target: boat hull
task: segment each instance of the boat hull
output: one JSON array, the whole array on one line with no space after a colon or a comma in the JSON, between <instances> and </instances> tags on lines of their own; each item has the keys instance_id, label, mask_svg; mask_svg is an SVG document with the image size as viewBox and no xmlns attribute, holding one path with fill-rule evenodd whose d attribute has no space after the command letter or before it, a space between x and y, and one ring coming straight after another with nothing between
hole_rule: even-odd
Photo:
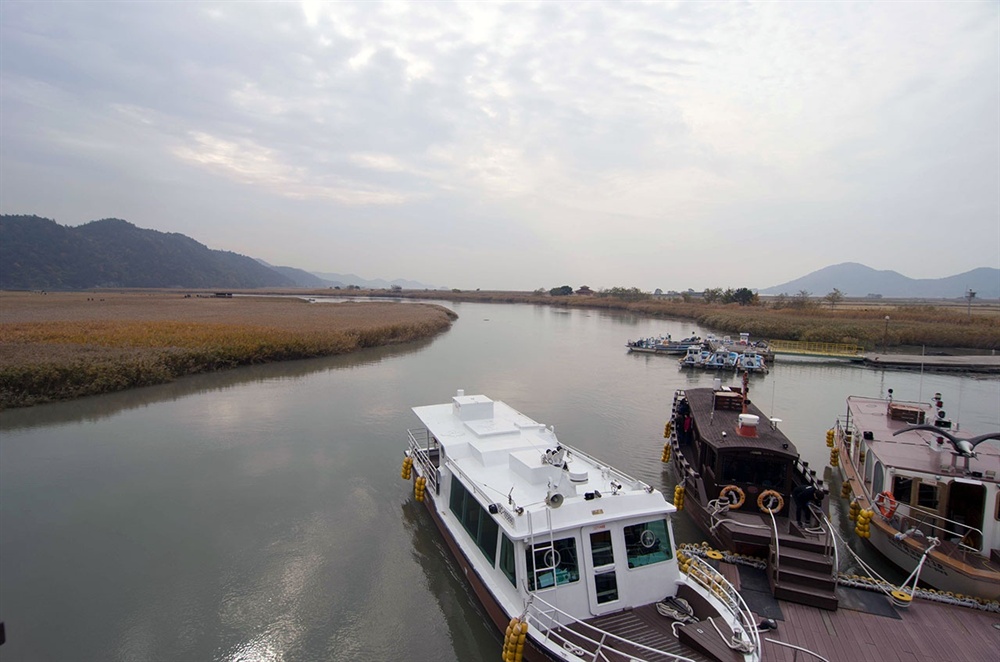
<instances>
[{"instance_id":1,"label":"boat hull","mask_svg":"<svg viewBox=\"0 0 1000 662\"><path fill-rule=\"evenodd\" d=\"M981 597L991 600L1000 600L1000 583L992 583L963 574L956 568L945 563L947 560L932 552L921 569L920 581L940 591L949 592L959 595ZM913 571L924 551L915 545L908 545L906 540L899 541L895 540L895 530L887 527L873 526L869 540L873 547L896 566L905 571Z\"/></svg>"},{"instance_id":2,"label":"boat hull","mask_svg":"<svg viewBox=\"0 0 1000 662\"><path fill-rule=\"evenodd\" d=\"M434 497L427 492L424 503L431 517L447 545L453 557L461 569L463 574L489 618L502 635L506 630L511 618L504 610L488 589L473 565L459 547L446 527L434 505ZM546 661L559 659L548 654L535 644L530 635L526 641L523 659L530 661ZM501 649L498 645L498 657Z\"/></svg>"}]
</instances>

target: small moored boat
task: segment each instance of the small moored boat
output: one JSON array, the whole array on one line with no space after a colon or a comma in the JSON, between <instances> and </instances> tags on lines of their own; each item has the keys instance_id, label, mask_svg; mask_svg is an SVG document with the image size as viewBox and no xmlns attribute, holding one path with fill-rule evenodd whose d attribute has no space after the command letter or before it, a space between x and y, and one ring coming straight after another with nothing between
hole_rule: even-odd
<instances>
[{"instance_id":1,"label":"small moored boat","mask_svg":"<svg viewBox=\"0 0 1000 662\"><path fill-rule=\"evenodd\" d=\"M681 367L702 367L712 354L712 353L701 344L688 347L684 357L678 360Z\"/></svg>"},{"instance_id":2,"label":"small moored boat","mask_svg":"<svg viewBox=\"0 0 1000 662\"><path fill-rule=\"evenodd\" d=\"M847 397L847 412L828 433L828 444L835 447L839 467L852 497L851 518L859 522L856 532L871 543L879 552L914 578L942 591L991 600L1000 598L1000 448L986 441L1000 439L1000 431L969 438L959 435L946 416L940 394L935 395L934 404L894 400L892 388L886 398Z\"/></svg>"},{"instance_id":3,"label":"small moored boat","mask_svg":"<svg viewBox=\"0 0 1000 662\"><path fill-rule=\"evenodd\" d=\"M760 373L767 373L768 370L765 359L761 354L749 351L745 351L741 354L739 354L736 363L736 370L741 372Z\"/></svg>"},{"instance_id":4,"label":"small moored boat","mask_svg":"<svg viewBox=\"0 0 1000 662\"><path fill-rule=\"evenodd\" d=\"M675 550L671 520L676 510L658 490L558 441L553 428L540 424L502 402L460 391L446 403L412 408L423 427L409 430L402 475L414 481L415 499L422 500L491 619L505 634L504 659L598 660L632 662L686 659L760 660L758 628L741 597L716 569L696 557L682 557Z\"/></svg>"}]
</instances>

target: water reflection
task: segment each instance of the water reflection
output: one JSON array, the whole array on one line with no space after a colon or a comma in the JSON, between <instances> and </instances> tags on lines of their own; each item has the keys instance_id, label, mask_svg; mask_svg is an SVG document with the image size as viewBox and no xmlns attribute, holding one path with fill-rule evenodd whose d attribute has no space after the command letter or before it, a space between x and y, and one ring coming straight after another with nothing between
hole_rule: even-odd
<instances>
[{"instance_id":1,"label":"water reflection","mask_svg":"<svg viewBox=\"0 0 1000 662\"><path fill-rule=\"evenodd\" d=\"M418 566L425 579L425 595L433 595L437 609L425 625L428 632L451 634L447 641L411 642L418 648L424 645L428 648L423 654L411 648L411 659L487 660L498 656L502 646L502 640L479 601L465 580L461 569L440 535L425 506L409 498L401 507L402 523L412 542L412 554L414 565ZM444 619L446 627L441 626L437 619ZM418 596L413 596L418 601L422 599Z\"/></svg>"},{"instance_id":2,"label":"water reflection","mask_svg":"<svg viewBox=\"0 0 1000 662\"><path fill-rule=\"evenodd\" d=\"M415 423L409 407L445 401L459 388L492 396L555 428L559 438L661 489L672 490L670 475L660 460L664 428L674 389L710 385L717 374L682 370L671 357L627 355L624 342L637 336L710 334L686 321L651 319L610 311L557 310L539 305L447 304L461 315L448 332L418 345L380 348L346 356L259 366L183 379L173 384L0 414L0 615L9 627L4 659L169 659L476 660L499 656L500 635L492 629L423 506L412 502L412 488L398 478L406 429ZM1000 428L1000 381L873 371L844 365L779 362L770 374L751 377L752 398L765 413L782 419L781 427L817 471L829 462L823 434L843 412L847 394L874 395L891 386L904 400L941 391L951 416L970 432ZM683 512L674 523L680 543L701 539Z\"/></svg>"}]
</instances>

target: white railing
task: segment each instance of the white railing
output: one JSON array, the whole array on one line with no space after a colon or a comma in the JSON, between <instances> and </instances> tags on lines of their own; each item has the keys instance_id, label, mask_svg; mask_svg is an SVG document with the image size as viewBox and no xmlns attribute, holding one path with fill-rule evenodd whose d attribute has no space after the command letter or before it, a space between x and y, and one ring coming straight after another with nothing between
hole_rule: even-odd
<instances>
[{"instance_id":1,"label":"white railing","mask_svg":"<svg viewBox=\"0 0 1000 662\"><path fill-rule=\"evenodd\" d=\"M688 570L688 577L714 594L723 604L728 613L722 615L728 617L734 636L745 637L750 650L759 652L760 643L758 630L752 613L748 606L732 584L719 572L699 557L693 555Z\"/></svg>"},{"instance_id":2,"label":"white railing","mask_svg":"<svg viewBox=\"0 0 1000 662\"><path fill-rule=\"evenodd\" d=\"M425 428L407 429L408 439L408 448L410 456L420 465L421 473L430 484L434 496L440 494L438 469L430 456L433 451L440 452L440 448L436 439Z\"/></svg>"},{"instance_id":3,"label":"white railing","mask_svg":"<svg viewBox=\"0 0 1000 662\"><path fill-rule=\"evenodd\" d=\"M620 656L637 662L690 662L689 658L673 653L653 648L601 629L575 617L560 609L535 593L531 598L525 611L540 638L583 659L595 662ZM719 615L727 620L732 631L734 640L726 645L739 644L739 650L754 654L754 659L759 659L760 639L752 613L734 587L717 571L697 556L693 556L689 567L688 576L695 584L710 592L722 603L724 610ZM642 657L637 657L636 650L642 651Z\"/></svg>"},{"instance_id":4,"label":"white railing","mask_svg":"<svg viewBox=\"0 0 1000 662\"><path fill-rule=\"evenodd\" d=\"M693 662L690 658L653 648L608 632L578 619L554 606L535 594L526 611L531 623L544 641L548 641L579 658L596 662L613 658L623 658L638 662ZM638 657L632 649L642 650L643 657ZM630 650L626 653L620 648L626 644Z\"/></svg>"}]
</instances>

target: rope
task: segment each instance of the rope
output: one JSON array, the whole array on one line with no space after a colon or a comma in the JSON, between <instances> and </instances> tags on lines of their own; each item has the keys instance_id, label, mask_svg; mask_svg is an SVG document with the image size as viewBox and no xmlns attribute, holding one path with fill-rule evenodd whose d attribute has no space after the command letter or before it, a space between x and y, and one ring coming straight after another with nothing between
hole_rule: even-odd
<instances>
[{"instance_id":1,"label":"rope","mask_svg":"<svg viewBox=\"0 0 1000 662\"><path fill-rule=\"evenodd\" d=\"M725 636L718 627L714 620L710 619L709 620L723 641L731 649L746 653L754 652L754 646L748 641L744 641L736 637L735 632L728 642Z\"/></svg>"},{"instance_id":2,"label":"rope","mask_svg":"<svg viewBox=\"0 0 1000 662\"><path fill-rule=\"evenodd\" d=\"M687 600L681 598L670 596L656 603L656 608L659 614L669 617L681 623L693 623L699 621Z\"/></svg>"}]
</instances>

